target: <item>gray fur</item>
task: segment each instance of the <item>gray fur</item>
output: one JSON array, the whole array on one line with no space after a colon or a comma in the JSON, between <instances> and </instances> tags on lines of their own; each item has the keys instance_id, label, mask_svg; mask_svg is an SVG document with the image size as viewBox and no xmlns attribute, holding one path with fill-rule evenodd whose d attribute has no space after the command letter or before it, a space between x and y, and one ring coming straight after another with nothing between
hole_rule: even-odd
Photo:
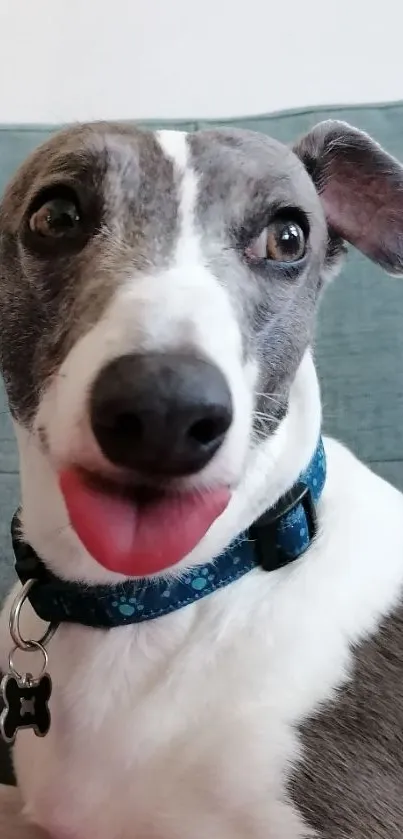
<instances>
[{"instance_id":1,"label":"gray fur","mask_svg":"<svg viewBox=\"0 0 403 839\"><path fill-rule=\"evenodd\" d=\"M392 274L403 274L403 241L401 233L403 167L400 162L387 153L368 135L342 122L329 120L319 124L297 144L295 151L301 157L321 196L326 213L331 241L336 244L344 239L352 244Z\"/></svg>"},{"instance_id":2,"label":"gray fur","mask_svg":"<svg viewBox=\"0 0 403 839\"><path fill-rule=\"evenodd\" d=\"M286 411L289 388L304 352L312 338L317 302L322 283L322 273L326 258L327 230L321 205L311 180L301 162L291 150L271 138L251 132L238 130L211 130L189 135L192 163L199 176L198 220L209 264L215 274L228 288L240 321L246 357L257 357L261 374L257 389L261 395L257 400L257 410L268 417L267 422L258 421L259 431L272 432ZM306 215L310 227L309 250L306 260L295 270L269 261L258 268L249 266L241 259L243 246L259 234L277 212L288 209L291 219L296 209Z\"/></svg>"},{"instance_id":3,"label":"gray fur","mask_svg":"<svg viewBox=\"0 0 403 839\"><path fill-rule=\"evenodd\" d=\"M67 129L46 143L27 160L6 192L0 211L0 274L1 304L0 358L12 412L21 421L29 423L35 414L42 389L48 378L55 373L75 341L98 321L123 277L166 264L176 242L178 231L178 181L171 162L164 155L153 134L124 126L101 123ZM27 243L27 213L34 197L45 188L54 183L68 184L76 190L88 217L88 240L81 249L61 247L49 255L35 252Z\"/></svg>"},{"instance_id":4,"label":"gray fur","mask_svg":"<svg viewBox=\"0 0 403 839\"><path fill-rule=\"evenodd\" d=\"M302 761L291 782L291 794L310 826L316 829L320 839L401 839L403 831L403 605L385 620L375 636L361 644L355 651L351 679L336 699L302 726L301 733L303 752Z\"/></svg>"}]
</instances>

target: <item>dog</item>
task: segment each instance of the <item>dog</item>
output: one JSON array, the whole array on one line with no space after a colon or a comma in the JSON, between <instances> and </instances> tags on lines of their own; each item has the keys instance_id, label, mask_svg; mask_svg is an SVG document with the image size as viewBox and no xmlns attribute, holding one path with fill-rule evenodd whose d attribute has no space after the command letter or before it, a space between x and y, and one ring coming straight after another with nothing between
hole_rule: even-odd
<instances>
[{"instance_id":1,"label":"dog","mask_svg":"<svg viewBox=\"0 0 403 839\"><path fill-rule=\"evenodd\" d=\"M28 730L18 731L13 755L26 820L55 839L328 839L401 838L403 831L403 608L403 496L364 465L339 442L325 438L322 449L320 393L311 350L319 299L350 243L392 275L403 272L403 167L367 135L343 122L321 122L291 148L254 132L228 129L156 133L121 124L98 123L69 127L50 139L25 162L5 192L0 211L1 365L19 448L22 504L15 543L34 557L40 570L21 610L20 633L27 642L39 642L51 621L54 636L46 647L53 686L50 730L42 740ZM1 668L7 673L10 608L22 589L19 582L6 603L1 620ZM238 572L235 565L255 544L263 547L250 567ZM36 672L32 645L21 657L20 672ZM291 560L277 539L285 520L291 537ZM62 596L57 608L46 594L46 583Z\"/></svg>"}]
</instances>

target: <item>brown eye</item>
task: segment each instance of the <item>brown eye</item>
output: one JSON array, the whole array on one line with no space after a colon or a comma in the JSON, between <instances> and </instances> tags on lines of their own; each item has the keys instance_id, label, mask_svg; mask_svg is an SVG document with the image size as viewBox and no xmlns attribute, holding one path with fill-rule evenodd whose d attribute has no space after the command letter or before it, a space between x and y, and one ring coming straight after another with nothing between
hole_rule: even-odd
<instances>
[{"instance_id":1,"label":"brown eye","mask_svg":"<svg viewBox=\"0 0 403 839\"><path fill-rule=\"evenodd\" d=\"M79 209L77 204L73 199L67 198L59 198L55 197L44 202L29 218L29 227L32 232L40 236L45 237L60 238L74 235L80 227L81 218Z\"/></svg>"},{"instance_id":2,"label":"brown eye","mask_svg":"<svg viewBox=\"0 0 403 839\"><path fill-rule=\"evenodd\" d=\"M266 258L270 260L286 263L293 263L299 261L305 255L306 249L306 241L304 233L299 224L293 221L275 220L266 229Z\"/></svg>"}]
</instances>

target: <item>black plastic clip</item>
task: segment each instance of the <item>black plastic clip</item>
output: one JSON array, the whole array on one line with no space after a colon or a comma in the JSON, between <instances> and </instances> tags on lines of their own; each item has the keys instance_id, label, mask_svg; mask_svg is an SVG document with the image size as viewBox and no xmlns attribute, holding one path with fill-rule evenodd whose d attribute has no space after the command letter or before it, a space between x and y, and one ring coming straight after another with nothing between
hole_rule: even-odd
<instances>
[{"instance_id":1,"label":"black plastic clip","mask_svg":"<svg viewBox=\"0 0 403 839\"><path fill-rule=\"evenodd\" d=\"M300 554L289 555L278 543L278 530L279 522L301 503L305 513L308 529L309 545L317 534L317 512L310 488L306 484L298 482L290 491L280 498L276 505L261 516L250 528L250 537L256 544L256 550L259 564L264 570L271 571L286 565L300 556L306 548L301 549Z\"/></svg>"}]
</instances>

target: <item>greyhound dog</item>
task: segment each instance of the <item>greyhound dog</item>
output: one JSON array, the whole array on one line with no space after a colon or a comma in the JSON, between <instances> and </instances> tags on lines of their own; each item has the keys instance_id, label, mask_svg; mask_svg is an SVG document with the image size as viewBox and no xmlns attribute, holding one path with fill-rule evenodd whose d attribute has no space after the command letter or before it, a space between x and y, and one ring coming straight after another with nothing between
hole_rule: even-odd
<instances>
[{"instance_id":1,"label":"greyhound dog","mask_svg":"<svg viewBox=\"0 0 403 839\"><path fill-rule=\"evenodd\" d=\"M321 404L311 347L319 298L330 276L337 272L348 242L393 275L403 270L403 168L370 137L342 122L321 123L291 147L249 131L152 132L121 124L97 123L66 128L35 151L8 186L0 208L0 360L19 447L22 503L12 528L18 580L1 617L1 667L4 672L2 730L14 747L14 762L26 821L56 839L338 839L401 839L403 832L403 496L333 440L321 437Z\"/></svg>"}]
</instances>

